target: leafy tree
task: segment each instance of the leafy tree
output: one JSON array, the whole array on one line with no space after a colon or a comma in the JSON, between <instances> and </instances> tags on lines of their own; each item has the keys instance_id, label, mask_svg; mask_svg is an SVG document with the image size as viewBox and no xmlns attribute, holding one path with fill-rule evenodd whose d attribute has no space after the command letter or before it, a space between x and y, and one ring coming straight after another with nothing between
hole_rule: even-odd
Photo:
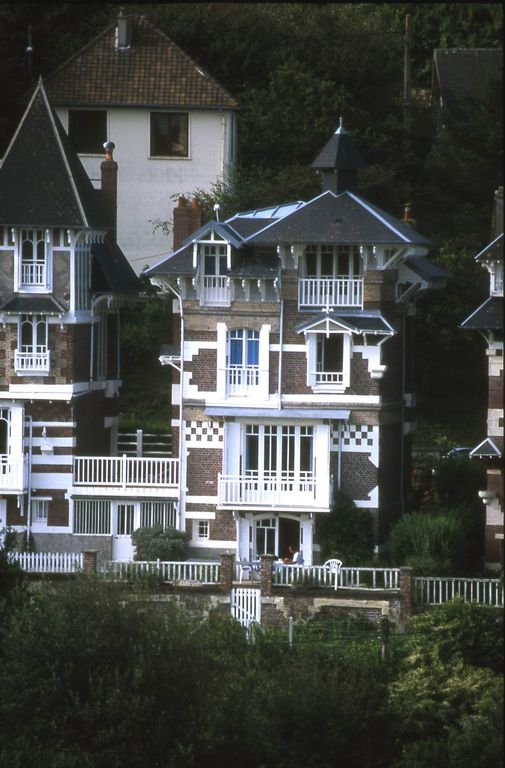
<instances>
[{"instance_id":1,"label":"leafy tree","mask_svg":"<svg viewBox=\"0 0 505 768\"><path fill-rule=\"evenodd\" d=\"M169 561L178 561L187 559L188 544L190 537L186 533L170 527L165 529L160 525L149 527L141 527L132 532L132 541L135 547L135 554L134 559L141 561L152 561L156 560Z\"/></svg>"},{"instance_id":2,"label":"leafy tree","mask_svg":"<svg viewBox=\"0 0 505 768\"><path fill-rule=\"evenodd\" d=\"M344 564L355 565L369 562L372 558L373 540L372 520L368 510L356 507L353 501L343 492L337 491L335 494L331 512L326 516L318 521L318 537L321 548L321 555L324 560L333 557L341 559Z\"/></svg>"}]
</instances>

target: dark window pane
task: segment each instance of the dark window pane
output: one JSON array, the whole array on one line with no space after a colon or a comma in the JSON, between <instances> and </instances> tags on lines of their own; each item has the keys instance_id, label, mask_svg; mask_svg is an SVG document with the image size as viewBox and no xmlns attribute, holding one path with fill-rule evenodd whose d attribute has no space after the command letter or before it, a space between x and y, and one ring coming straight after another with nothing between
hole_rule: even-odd
<instances>
[{"instance_id":1,"label":"dark window pane","mask_svg":"<svg viewBox=\"0 0 505 768\"><path fill-rule=\"evenodd\" d=\"M151 136L150 155L153 157L188 157L188 115L183 113L161 113L153 112L151 115Z\"/></svg>"},{"instance_id":2,"label":"dark window pane","mask_svg":"<svg viewBox=\"0 0 505 768\"><path fill-rule=\"evenodd\" d=\"M107 125L106 116L107 114L105 110L69 110L68 118L69 130L69 136L77 152L81 153L100 154L104 152L103 145L107 140Z\"/></svg>"}]
</instances>

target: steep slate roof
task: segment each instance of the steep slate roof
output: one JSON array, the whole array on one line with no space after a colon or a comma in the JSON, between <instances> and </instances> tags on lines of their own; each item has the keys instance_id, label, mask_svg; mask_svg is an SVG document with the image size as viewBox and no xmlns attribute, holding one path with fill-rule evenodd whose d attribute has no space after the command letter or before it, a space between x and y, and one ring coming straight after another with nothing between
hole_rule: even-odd
<instances>
[{"instance_id":1,"label":"steep slate roof","mask_svg":"<svg viewBox=\"0 0 505 768\"><path fill-rule=\"evenodd\" d=\"M0 224L17 227L76 227L108 229L104 213L99 204L98 196L57 116L49 104L42 81L40 80L7 150L0 168Z\"/></svg>"},{"instance_id":2,"label":"steep slate roof","mask_svg":"<svg viewBox=\"0 0 505 768\"><path fill-rule=\"evenodd\" d=\"M493 438L487 437L477 446L470 452L470 457L489 458L500 458L502 455L502 450L496 444L494 441L500 441L500 438L495 437Z\"/></svg>"},{"instance_id":3,"label":"steep slate roof","mask_svg":"<svg viewBox=\"0 0 505 768\"><path fill-rule=\"evenodd\" d=\"M0 312L4 314L15 314L13 315L26 314L63 315L67 311L54 297L37 295L25 296L14 294L4 302L0 308Z\"/></svg>"},{"instance_id":4,"label":"steep slate roof","mask_svg":"<svg viewBox=\"0 0 505 768\"><path fill-rule=\"evenodd\" d=\"M237 108L237 102L213 79L163 33L155 28L142 17L131 16L129 20L131 31L131 47L119 50L115 45L116 33L116 22L114 22L49 76L46 83L47 93L52 104L70 106L141 106L215 108Z\"/></svg>"},{"instance_id":5,"label":"steep slate roof","mask_svg":"<svg viewBox=\"0 0 505 768\"><path fill-rule=\"evenodd\" d=\"M438 87L444 107L451 107L458 101L464 99L482 99L490 94L493 82L502 83L502 49L470 48L466 49L456 48L439 48L434 51L432 90L436 93Z\"/></svg>"},{"instance_id":6,"label":"steep slate roof","mask_svg":"<svg viewBox=\"0 0 505 768\"><path fill-rule=\"evenodd\" d=\"M337 195L330 191L326 191L285 217L268 225L254 235L249 236L246 241L252 243L277 244L291 242L303 243L356 244L370 243L392 245L412 244L429 245L429 241L407 224L397 219L352 193L347 191Z\"/></svg>"},{"instance_id":7,"label":"steep slate roof","mask_svg":"<svg viewBox=\"0 0 505 768\"><path fill-rule=\"evenodd\" d=\"M91 252L94 258L91 292L96 293L107 293L111 291L118 293L133 293L137 294L144 288L128 260L117 244L106 242L91 244Z\"/></svg>"},{"instance_id":8,"label":"steep slate roof","mask_svg":"<svg viewBox=\"0 0 505 768\"><path fill-rule=\"evenodd\" d=\"M395 334L394 329L379 311L332 311L320 313L301 325L296 329L298 333L311 330L313 328L330 324L337 325L356 334L361 334L384 335L391 336Z\"/></svg>"}]
</instances>

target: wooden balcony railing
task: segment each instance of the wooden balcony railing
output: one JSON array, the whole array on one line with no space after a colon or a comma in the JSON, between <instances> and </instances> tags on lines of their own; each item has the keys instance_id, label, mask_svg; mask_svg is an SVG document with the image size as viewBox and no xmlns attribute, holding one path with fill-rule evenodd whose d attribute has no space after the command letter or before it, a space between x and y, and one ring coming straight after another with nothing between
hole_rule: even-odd
<instances>
[{"instance_id":1,"label":"wooden balcony railing","mask_svg":"<svg viewBox=\"0 0 505 768\"><path fill-rule=\"evenodd\" d=\"M16 373L50 373L50 351L41 347L37 347L27 351L24 349L15 351L14 365Z\"/></svg>"},{"instance_id":2,"label":"wooden balcony railing","mask_svg":"<svg viewBox=\"0 0 505 768\"><path fill-rule=\"evenodd\" d=\"M268 473L260 474L256 472L245 475L233 475L223 474L219 475L219 504L224 505L272 506L309 507L329 506L329 491L326 495L328 498L324 498L324 484L318 485L316 494L316 478L314 473L305 471L297 473L293 472Z\"/></svg>"},{"instance_id":3,"label":"wooden balcony railing","mask_svg":"<svg viewBox=\"0 0 505 768\"><path fill-rule=\"evenodd\" d=\"M25 455L14 459L6 455L0 455L0 492L22 493L28 486L28 459Z\"/></svg>"},{"instance_id":4,"label":"wooden balcony railing","mask_svg":"<svg viewBox=\"0 0 505 768\"><path fill-rule=\"evenodd\" d=\"M117 489L127 492L160 489L165 495L169 490L177 491L179 480L179 459L133 458L124 456L122 457L74 457L73 485L77 487L85 487L89 489L95 489L97 493L101 493L105 489Z\"/></svg>"},{"instance_id":5,"label":"wooden balcony railing","mask_svg":"<svg viewBox=\"0 0 505 768\"><path fill-rule=\"evenodd\" d=\"M363 308L363 279L359 278L301 278L299 282L299 307L314 307L318 308L335 307L354 307Z\"/></svg>"}]
</instances>

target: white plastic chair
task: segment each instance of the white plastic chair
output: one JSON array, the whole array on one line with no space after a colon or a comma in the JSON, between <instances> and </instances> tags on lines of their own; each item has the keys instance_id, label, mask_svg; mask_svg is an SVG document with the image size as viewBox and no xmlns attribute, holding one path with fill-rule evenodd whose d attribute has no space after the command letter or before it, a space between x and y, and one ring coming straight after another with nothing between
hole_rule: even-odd
<instances>
[{"instance_id":1,"label":"white plastic chair","mask_svg":"<svg viewBox=\"0 0 505 768\"><path fill-rule=\"evenodd\" d=\"M330 574L334 574L335 579L334 580L334 589L337 590L338 582L338 576L340 572L342 565L342 561L335 558L327 560L324 564L324 567L327 568Z\"/></svg>"}]
</instances>

